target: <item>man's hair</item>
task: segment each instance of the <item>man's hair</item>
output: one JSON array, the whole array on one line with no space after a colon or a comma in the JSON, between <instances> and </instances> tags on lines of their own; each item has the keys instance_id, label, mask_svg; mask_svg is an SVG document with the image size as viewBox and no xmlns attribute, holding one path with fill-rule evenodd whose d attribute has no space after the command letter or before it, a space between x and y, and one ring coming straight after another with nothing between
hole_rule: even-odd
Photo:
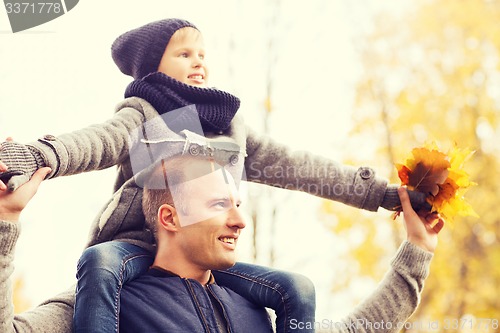
<instances>
[{"instance_id":1,"label":"man's hair","mask_svg":"<svg viewBox=\"0 0 500 333\"><path fill-rule=\"evenodd\" d=\"M191 180L213 172L221 167L213 161L202 157L184 156L180 156L169 159L160 161L148 176L144 186L142 205L147 227L152 231L157 241L157 217L159 207L164 204L169 204L186 215L189 209L186 194L193 193L189 189L189 185L177 186Z\"/></svg>"}]
</instances>

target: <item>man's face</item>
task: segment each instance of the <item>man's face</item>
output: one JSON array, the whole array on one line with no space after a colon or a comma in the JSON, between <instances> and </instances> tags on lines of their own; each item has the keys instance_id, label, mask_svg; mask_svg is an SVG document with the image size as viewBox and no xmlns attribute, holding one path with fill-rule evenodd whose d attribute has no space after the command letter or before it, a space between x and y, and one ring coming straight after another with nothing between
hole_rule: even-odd
<instances>
[{"instance_id":1,"label":"man's face","mask_svg":"<svg viewBox=\"0 0 500 333\"><path fill-rule=\"evenodd\" d=\"M186 27L175 32L168 44L163 55L157 70L179 81L189 85L201 87L207 87L208 79L208 68L205 62L205 52L203 40L200 33L195 29L190 27Z\"/></svg>"},{"instance_id":2,"label":"man's face","mask_svg":"<svg viewBox=\"0 0 500 333\"><path fill-rule=\"evenodd\" d=\"M193 264L200 270L225 269L234 265L236 259L235 251L239 235L245 224L239 211L240 199L233 179L230 174L220 169L209 174L181 184L182 197L188 202L182 206L186 207L185 212L177 208L177 212L181 227L177 235L178 243L186 257L187 261Z\"/></svg>"}]
</instances>

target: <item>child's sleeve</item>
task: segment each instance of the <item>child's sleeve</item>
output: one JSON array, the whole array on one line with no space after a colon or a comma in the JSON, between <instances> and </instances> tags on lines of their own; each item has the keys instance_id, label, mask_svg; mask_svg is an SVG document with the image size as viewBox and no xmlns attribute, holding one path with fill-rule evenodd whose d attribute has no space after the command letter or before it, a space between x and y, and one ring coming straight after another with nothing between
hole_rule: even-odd
<instances>
[{"instance_id":1,"label":"child's sleeve","mask_svg":"<svg viewBox=\"0 0 500 333\"><path fill-rule=\"evenodd\" d=\"M266 136L258 135L252 130L247 128L247 157L245 161L246 179L250 181L286 189L298 190L328 199L344 203L348 205L376 212L383 200L387 186L387 180L375 176L374 170L368 167L361 167L357 168L341 164L330 159L303 151L293 151L285 145L278 143Z\"/></svg>"},{"instance_id":2,"label":"child's sleeve","mask_svg":"<svg viewBox=\"0 0 500 333\"><path fill-rule=\"evenodd\" d=\"M129 134L134 129L138 127L144 122L144 118L143 114L134 108L128 107L120 110L109 120L101 124L92 125L80 130L58 136L47 135L35 142L28 144L33 148L37 149L42 156L46 166L52 167L52 171L48 178L63 176L104 169L121 163L128 157L129 139Z\"/></svg>"}]
</instances>

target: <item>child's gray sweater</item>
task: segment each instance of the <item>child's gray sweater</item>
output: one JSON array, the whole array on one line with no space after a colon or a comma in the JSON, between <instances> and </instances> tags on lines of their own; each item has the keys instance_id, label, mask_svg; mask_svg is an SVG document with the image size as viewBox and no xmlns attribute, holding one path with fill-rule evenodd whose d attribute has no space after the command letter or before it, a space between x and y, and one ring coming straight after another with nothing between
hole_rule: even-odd
<instances>
[{"instance_id":1,"label":"child's gray sweater","mask_svg":"<svg viewBox=\"0 0 500 333\"><path fill-rule=\"evenodd\" d=\"M119 104L113 118L105 123L91 126L84 129L56 137L49 135L32 144L41 151L45 164L53 169L50 178L102 169L118 164L119 173L115 186L116 193L94 224L89 242L90 245L114 239L129 241L152 251L153 236L145 228L141 205L142 189L131 180L138 171L131 162L130 151L137 148L145 150L145 144L132 134L143 132L145 124L163 123L164 130L157 130L158 137L149 138L148 149L155 149L165 151L171 155L186 153L199 153L207 150L197 144L188 135L185 141L179 143L178 138L161 120L157 111L145 99L130 97ZM222 133L204 133L207 138L233 144L241 148L238 153L228 152L227 164L236 174L234 179L240 179L242 172L246 180L286 189L297 190L375 212L382 203L387 186L387 180L376 177L372 169L367 167L353 168L326 158L301 151L292 151L286 146L277 143L267 137L258 135L245 126L241 118L237 114L231 123L230 128Z\"/></svg>"}]
</instances>

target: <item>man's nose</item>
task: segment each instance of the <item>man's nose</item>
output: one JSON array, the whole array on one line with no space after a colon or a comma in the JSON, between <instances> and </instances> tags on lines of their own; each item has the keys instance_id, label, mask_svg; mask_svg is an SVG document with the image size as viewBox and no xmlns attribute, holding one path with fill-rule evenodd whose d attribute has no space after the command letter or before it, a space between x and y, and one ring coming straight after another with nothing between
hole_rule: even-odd
<instances>
[{"instance_id":1,"label":"man's nose","mask_svg":"<svg viewBox=\"0 0 500 333\"><path fill-rule=\"evenodd\" d=\"M245 228L246 224L242 215L241 212L238 207L234 207L229 210L229 214L227 223L229 227L231 227L241 229Z\"/></svg>"}]
</instances>

